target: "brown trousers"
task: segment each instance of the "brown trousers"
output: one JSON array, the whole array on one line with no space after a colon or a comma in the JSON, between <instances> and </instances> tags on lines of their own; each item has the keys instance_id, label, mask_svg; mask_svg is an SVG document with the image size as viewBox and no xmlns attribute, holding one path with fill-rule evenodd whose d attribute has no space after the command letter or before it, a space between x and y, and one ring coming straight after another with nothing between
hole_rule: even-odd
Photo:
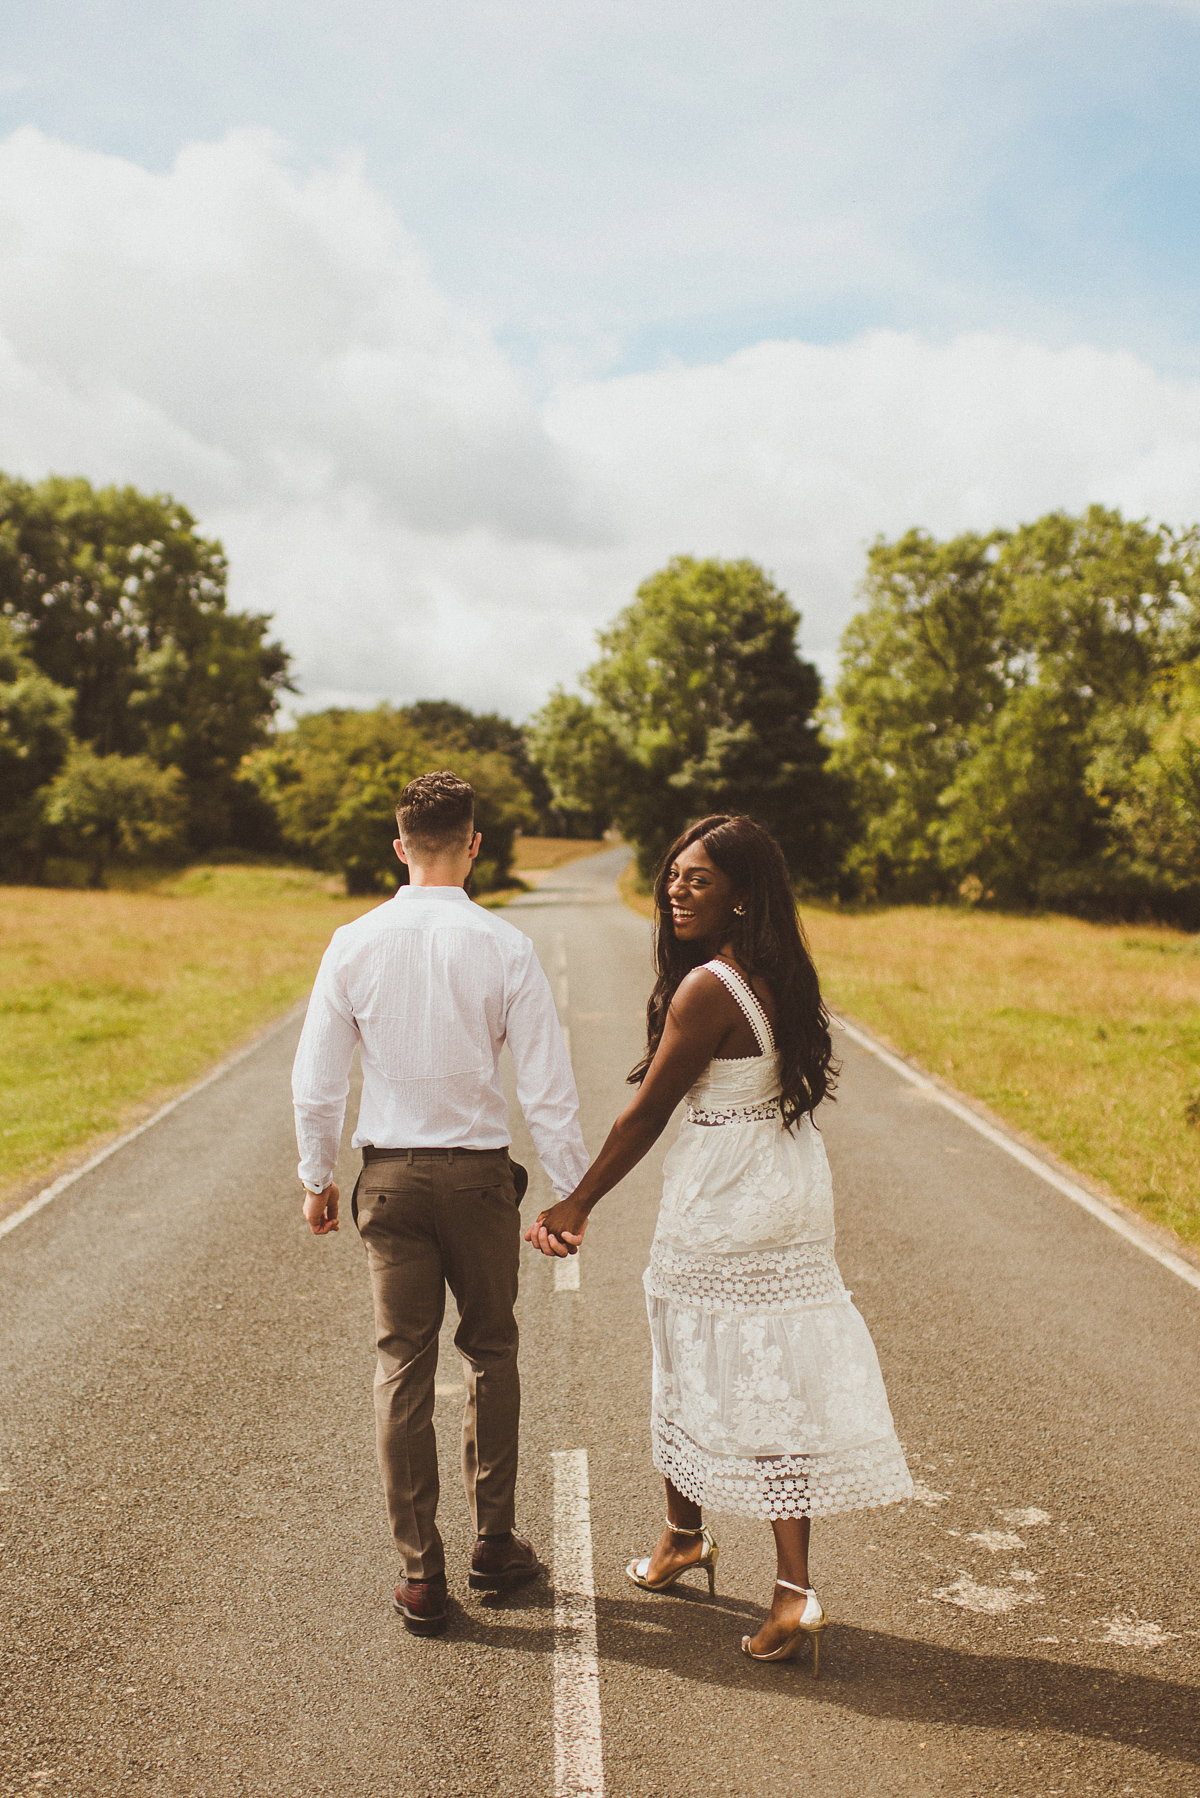
<instances>
[{"instance_id":1,"label":"brown trousers","mask_svg":"<svg viewBox=\"0 0 1200 1798\"><path fill-rule=\"evenodd\" d=\"M377 1449L390 1524L407 1579L428 1580L444 1573L444 1549L435 1519L439 1493L439 1473L433 1416L439 1336L448 1284L460 1314L454 1342L463 1360L466 1388L461 1447L463 1481L476 1533L499 1536L513 1528L519 1421L518 1330L514 1314L518 1283L520 1212L508 1151L455 1150L370 1151L355 1191L354 1215L367 1252L374 1302L378 1359L374 1385Z\"/></svg>"}]
</instances>

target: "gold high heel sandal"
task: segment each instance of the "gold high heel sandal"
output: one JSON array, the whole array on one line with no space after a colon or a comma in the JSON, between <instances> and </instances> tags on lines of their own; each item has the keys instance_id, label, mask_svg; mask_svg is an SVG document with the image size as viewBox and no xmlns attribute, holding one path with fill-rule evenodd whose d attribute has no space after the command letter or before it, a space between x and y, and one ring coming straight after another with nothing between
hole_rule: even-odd
<instances>
[{"instance_id":1,"label":"gold high heel sandal","mask_svg":"<svg viewBox=\"0 0 1200 1798\"><path fill-rule=\"evenodd\" d=\"M808 1636L812 1642L812 1674L818 1678L820 1639L829 1622L814 1589L800 1586L778 1578L775 1584L806 1596L807 1602L799 1623L789 1636L775 1649L768 1653L754 1653L749 1646L751 1638L744 1635L741 1645L743 1653L755 1661L770 1662L782 1661L793 1657L802 1636Z\"/></svg>"},{"instance_id":2,"label":"gold high heel sandal","mask_svg":"<svg viewBox=\"0 0 1200 1798\"><path fill-rule=\"evenodd\" d=\"M678 1568L656 1583L645 1578L652 1557L646 1556L627 1564L627 1575L633 1583L643 1589L654 1592L664 1591L684 1574L696 1569L702 1569L707 1573L710 1596L715 1596L715 1576L719 1547L707 1526L694 1529L685 1529L675 1525L667 1518L667 1528L676 1536L701 1537L704 1551L701 1557Z\"/></svg>"}]
</instances>

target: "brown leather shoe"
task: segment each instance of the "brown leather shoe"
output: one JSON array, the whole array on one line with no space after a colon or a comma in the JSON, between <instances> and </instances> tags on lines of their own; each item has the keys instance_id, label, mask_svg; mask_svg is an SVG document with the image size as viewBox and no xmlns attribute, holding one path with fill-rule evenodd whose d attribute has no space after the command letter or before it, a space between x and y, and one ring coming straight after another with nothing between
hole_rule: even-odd
<instances>
[{"instance_id":1,"label":"brown leather shoe","mask_svg":"<svg viewBox=\"0 0 1200 1798\"><path fill-rule=\"evenodd\" d=\"M534 1578L544 1570L531 1543L514 1532L502 1537L477 1537L472 1555L468 1583L470 1589L478 1591L501 1590Z\"/></svg>"},{"instance_id":2,"label":"brown leather shoe","mask_svg":"<svg viewBox=\"0 0 1200 1798\"><path fill-rule=\"evenodd\" d=\"M402 1617L406 1628L412 1633L425 1636L434 1635L444 1630L447 1616L447 1591L445 1575L426 1581L402 1579L396 1588L393 1602L394 1608Z\"/></svg>"}]
</instances>

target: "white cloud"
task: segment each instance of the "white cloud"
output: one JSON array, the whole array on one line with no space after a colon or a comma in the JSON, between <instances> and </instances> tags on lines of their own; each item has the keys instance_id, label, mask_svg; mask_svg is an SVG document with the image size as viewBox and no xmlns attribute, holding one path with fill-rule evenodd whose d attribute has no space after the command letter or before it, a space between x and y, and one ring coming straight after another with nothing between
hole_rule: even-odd
<instances>
[{"instance_id":1,"label":"white cloud","mask_svg":"<svg viewBox=\"0 0 1200 1798\"><path fill-rule=\"evenodd\" d=\"M805 644L827 661L851 612L865 547L876 534L895 535L917 523L939 534L1017 522L1056 507L1079 509L1095 499L1182 523L1200 513L1200 383L1166 379L1132 356L1081 346L1063 351L979 333L935 345L898 332L874 332L837 347L764 342L715 366L625 377L561 390L547 406L548 427L575 459L647 569L680 548L700 554L751 555L771 567L806 613Z\"/></svg>"},{"instance_id":2,"label":"white cloud","mask_svg":"<svg viewBox=\"0 0 1200 1798\"><path fill-rule=\"evenodd\" d=\"M435 8L327 0L212 0L196 8L60 0L53 6L10 8L0 63L15 84L2 116L86 143L164 169L181 145L217 136L231 123L258 119L318 159L355 144L422 245L441 288L470 303L543 371L649 368L665 345L695 363L778 332L829 342L874 325L945 335L964 326L1128 346L1195 373L1197 256L1192 235L1199 0L792 0L749 0L735 8L716 0L455 0Z\"/></svg>"},{"instance_id":3,"label":"white cloud","mask_svg":"<svg viewBox=\"0 0 1200 1798\"><path fill-rule=\"evenodd\" d=\"M569 481L514 373L479 325L434 289L414 245L353 163L301 177L289 165L286 148L264 133L244 131L182 151L170 173L156 176L122 160L73 149L26 128L0 146L0 320L12 354L25 372L22 426L32 448L51 411L58 439L52 446L97 432L125 459L142 457L148 479L165 467L206 506L230 504L250 492L317 500L332 486L370 490L397 520L419 529L461 530L481 522L499 531L556 537L576 532Z\"/></svg>"},{"instance_id":4,"label":"white cloud","mask_svg":"<svg viewBox=\"0 0 1200 1798\"><path fill-rule=\"evenodd\" d=\"M880 330L833 347L769 341L708 366L562 384L538 405L475 316L437 290L412 239L353 162L315 173L297 168L280 142L254 131L191 147L160 175L23 130L0 145L0 466L35 478L51 469L175 491L230 550L234 603L274 611L311 703L447 695L522 715L590 660L592 632L626 602L636 581L677 551L758 558L774 571L805 612L804 646L829 665L871 537L920 523L939 533L1006 522L1099 499L1182 522L1200 512L1200 384L1166 378L1132 355L976 333L940 343Z\"/></svg>"}]
</instances>

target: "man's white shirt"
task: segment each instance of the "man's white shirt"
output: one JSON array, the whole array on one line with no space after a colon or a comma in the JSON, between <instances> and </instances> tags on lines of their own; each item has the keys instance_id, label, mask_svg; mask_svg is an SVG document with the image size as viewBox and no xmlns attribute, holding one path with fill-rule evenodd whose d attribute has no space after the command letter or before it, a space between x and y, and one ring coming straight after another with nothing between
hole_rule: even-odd
<instances>
[{"instance_id":1,"label":"man's white shirt","mask_svg":"<svg viewBox=\"0 0 1200 1798\"><path fill-rule=\"evenodd\" d=\"M403 886L391 900L335 932L319 968L292 1071L301 1181L319 1191L332 1179L339 1149L354 1048L359 1048L364 1086L353 1146L387 1148L447 1147L496 1150L511 1143L508 1112L498 1069L500 1050L507 1039L516 1067L517 1096L543 1166L560 1198L574 1189L589 1165L579 1124L576 1086L549 984L528 938L507 922L471 902L462 888Z\"/></svg>"}]
</instances>

